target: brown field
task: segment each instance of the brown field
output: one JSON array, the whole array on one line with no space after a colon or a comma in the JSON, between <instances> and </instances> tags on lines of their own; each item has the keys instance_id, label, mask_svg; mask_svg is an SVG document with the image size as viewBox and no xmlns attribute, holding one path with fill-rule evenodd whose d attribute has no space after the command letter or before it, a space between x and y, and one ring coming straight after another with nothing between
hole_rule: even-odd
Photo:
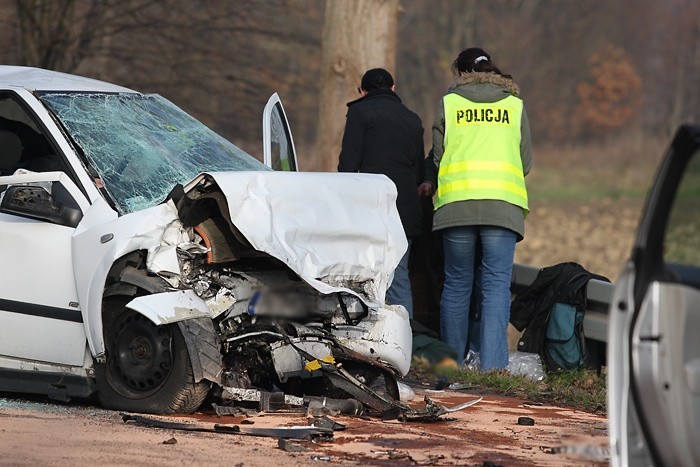
<instances>
[{"instance_id":1,"label":"brown field","mask_svg":"<svg viewBox=\"0 0 700 467\"><path fill-rule=\"evenodd\" d=\"M572 148L540 147L533 150L533 169L527 178L531 211L526 220L525 238L516 248L516 262L543 267L566 261L578 262L591 271L605 276L614 281L617 277L624 262L629 256L646 193L655 175L657 166L670 139L654 138L638 134L613 140Z\"/></svg>"}]
</instances>

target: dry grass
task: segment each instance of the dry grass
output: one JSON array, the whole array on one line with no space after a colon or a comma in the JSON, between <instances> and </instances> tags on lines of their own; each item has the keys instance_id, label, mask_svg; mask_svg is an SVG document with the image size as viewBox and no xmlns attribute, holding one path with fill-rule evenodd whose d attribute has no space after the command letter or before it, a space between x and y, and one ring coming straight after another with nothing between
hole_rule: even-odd
<instances>
[{"instance_id":1,"label":"dry grass","mask_svg":"<svg viewBox=\"0 0 700 467\"><path fill-rule=\"evenodd\" d=\"M643 197L651 181L667 145L670 141L636 132L631 134L621 135L618 139L605 141L595 141L585 145L556 147L544 144L533 149L533 170L527 179L530 196L534 201L565 200L575 200L582 201L599 198L616 199L623 197Z\"/></svg>"},{"instance_id":2,"label":"dry grass","mask_svg":"<svg viewBox=\"0 0 700 467\"><path fill-rule=\"evenodd\" d=\"M555 148L550 146L535 148L533 156L533 170L527 178L531 212L526 221L526 239L516 247L516 262L544 267L566 261L578 262L591 271L615 280L631 249L645 195L654 177L660 160L669 141L634 133L606 143L597 142L584 146Z\"/></svg>"}]
</instances>

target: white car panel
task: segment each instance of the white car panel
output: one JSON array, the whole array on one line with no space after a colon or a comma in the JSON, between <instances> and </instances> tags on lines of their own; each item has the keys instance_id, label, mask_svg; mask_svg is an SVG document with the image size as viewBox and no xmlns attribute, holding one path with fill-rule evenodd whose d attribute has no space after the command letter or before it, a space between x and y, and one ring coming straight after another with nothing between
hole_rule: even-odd
<instances>
[{"instance_id":1,"label":"white car panel","mask_svg":"<svg viewBox=\"0 0 700 467\"><path fill-rule=\"evenodd\" d=\"M0 250L0 264L6 265L0 271L0 281L3 291L0 309L4 309L2 324L0 328L0 355L79 366L82 362L85 334L80 313L71 252L71 240L74 228L0 212L0 236L2 243ZM88 206L86 200L66 175L58 172L30 173L0 178L0 184L4 185L25 183L54 182L61 183L81 206Z\"/></svg>"},{"instance_id":2,"label":"white car panel","mask_svg":"<svg viewBox=\"0 0 700 467\"><path fill-rule=\"evenodd\" d=\"M3 298L8 300L25 301L31 297L32 303L51 307L68 308L70 304L78 302L72 266L70 245L73 228L4 213L0 213L0 234L3 246L0 250L0 281L3 285Z\"/></svg>"},{"instance_id":3,"label":"white car panel","mask_svg":"<svg viewBox=\"0 0 700 467\"><path fill-rule=\"evenodd\" d=\"M138 297L130 301L126 306L142 314L152 321L155 325L162 325L190 319L201 318L213 318L214 315L207 306L205 302L192 290L188 289L147 295Z\"/></svg>"},{"instance_id":4,"label":"white car panel","mask_svg":"<svg viewBox=\"0 0 700 467\"><path fill-rule=\"evenodd\" d=\"M57 373L85 377L92 376L92 356L86 345L83 349L83 354L81 362L79 365L60 364L35 361L26 359L16 358L12 358L0 356L0 368L21 371L49 373Z\"/></svg>"},{"instance_id":5,"label":"white car panel","mask_svg":"<svg viewBox=\"0 0 700 467\"><path fill-rule=\"evenodd\" d=\"M138 250L155 251L161 245L160 240L168 225L177 222L177 215L171 204L162 204L157 206L130 214L118 217L75 235L73 239L73 248L76 253L74 257L74 266L79 297L88 334L88 342L94 355L98 356L104 353L104 339L102 329L102 296L107 275L114 261L126 254ZM112 238L103 243L104 238ZM174 249L169 252L174 255Z\"/></svg>"},{"instance_id":6,"label":"white car panel","mask_svg":"<svg viewBox=\"0 0 700 467\"><path fill-rule=\"evenodd\" d=\"M231 220L256 250L265 252L282 261L307 282L322 293L344 291L359 296L370 306L383 306L385 293L393 278L393 272L408 247L406 238L396 208L396 188L388 178L382 175L345 173L225 172L211 174L227 198ZM200 178L187 185L191 188ZM362 286L361 294L356 290Z\"/></svg>"},{"instance_id":7,"label":"white car panel","mask_svg":"<svg viewBox=\"0 0 700 467\"><path fill-rule=\"evenodd\" d=\"M0 70L0 86L10 86L22 83L23 88L32 90L51 91L70 91L105 92L136 92L127 88L106 82L84 77L48 70L37 68L18 66L3 66Z\"/></svg>"},{"instance_id":8,"label":"white car panel","mask_svg":"<svg viewBox=\"0 0 700 467\"><path fill-rule=\"evenodd\" d=\"M354 326L337 325L333 333L343 345L370 358L374 357L398 370L403 377L410 369L412 343L412 335L403 331L410 327L408 314L405 308L399 305L389 305L383 308L370 309L369 316Z\"/></svg>"},{"instance_id":9,"label":"white car panel","mask_svg":"<svg viewBox=\"0 0 700 467\"><path fill-rule=\"evenodd\" d=\"M11 312L0 311L0 355L5 356L30 360L37 362L47 362L64 365L79 366L83 364L84 346L86 336L82 322L76 322L22 314Z\"/></svg>"},{"instance_id":10,"label":"white car panel","mask_svg":"<svg viewBox=\"0 0 700 467\"><path fill-rule=\"evenodd\" d=\"M647 420L653 420L648 427L656 440L663 440L666 447L665 460L674 465L682 465L692 458L695 465L700 464L700 446L697 442L700 431L700 394L693 390L692 381L699 377L691 371L696 367L700 357L700 341L697 337L697 332L700 328L700 291L680 285L655 282L650 285L635 327L632 331L633 361L635 383L639 390L640 402L644 408Z\"/></svg>"}]
</instances>

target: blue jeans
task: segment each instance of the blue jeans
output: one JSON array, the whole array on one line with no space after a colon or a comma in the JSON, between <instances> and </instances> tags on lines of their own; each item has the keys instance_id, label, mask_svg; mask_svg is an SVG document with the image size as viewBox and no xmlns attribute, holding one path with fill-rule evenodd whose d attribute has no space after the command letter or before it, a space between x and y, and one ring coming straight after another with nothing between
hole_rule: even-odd
<instances>
[{"instance_id":1,"label":"blue jeans","mask_svg":"<svg viewBox=\"0 0 700 467\"><path fill-rule=\"evenodd\" d=\"M403 305L407 310L410 318L413 319L413 306L412 293L408 269L408 265L411 245L411 239L408 239L408 248L395 270L392 282L386 293L386 302L390 304Z\"/></svg>"},{"instance_id":2,"label":"blue jeans","mask_svg":"<svg viewBox=\"0 0 700 467\"><path fill-rule=\"evenodd\" d=\"M505 368L508 363L507 327L510 313L510 290L516 234L508 229L490 226L462 226L445 229L443 235L445 262L445 279L441 302L441 339L458 351L458 362L464 359L466 346L469 340L476 341L478 348L471 348L479 353L482 371ZM478 327L479 336L469 336L469 327L474 333L476 326L470 326L469 319L470 304L475 277L475 269L480 276L476 278L481 290L477 297L481 306L481 321ZM475 257L478 240L480 240L482 249L482 260L478 268L475 267Z\"/></svg>"}]
</instances>

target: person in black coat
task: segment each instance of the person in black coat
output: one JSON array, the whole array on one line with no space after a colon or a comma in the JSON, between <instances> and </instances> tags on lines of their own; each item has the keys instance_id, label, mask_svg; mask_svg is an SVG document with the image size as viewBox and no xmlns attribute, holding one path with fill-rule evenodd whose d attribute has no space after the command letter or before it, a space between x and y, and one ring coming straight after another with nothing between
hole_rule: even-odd
<instances>
[{"instance_id":1,"label":"person in black coat","mask_svg":"<svg viewBox=\"0 0 700 467\"><path fill-rule=\"evenodd\" d=\"M411 238L420 235L420 212L418 187L424 182L424 148L422 123L420 117L405 106L394 91L394 80L389 72L380 68L367 70L361 81L360 98L349 103L338 168L338 172L355 172L384 174L395 184L398 192L397 207L410 246L394 273L394 279L387 292L387 303L404 305L412 318L413 307L408 270L408 259L410 250Z\"/></svg>"}]
</instances>

